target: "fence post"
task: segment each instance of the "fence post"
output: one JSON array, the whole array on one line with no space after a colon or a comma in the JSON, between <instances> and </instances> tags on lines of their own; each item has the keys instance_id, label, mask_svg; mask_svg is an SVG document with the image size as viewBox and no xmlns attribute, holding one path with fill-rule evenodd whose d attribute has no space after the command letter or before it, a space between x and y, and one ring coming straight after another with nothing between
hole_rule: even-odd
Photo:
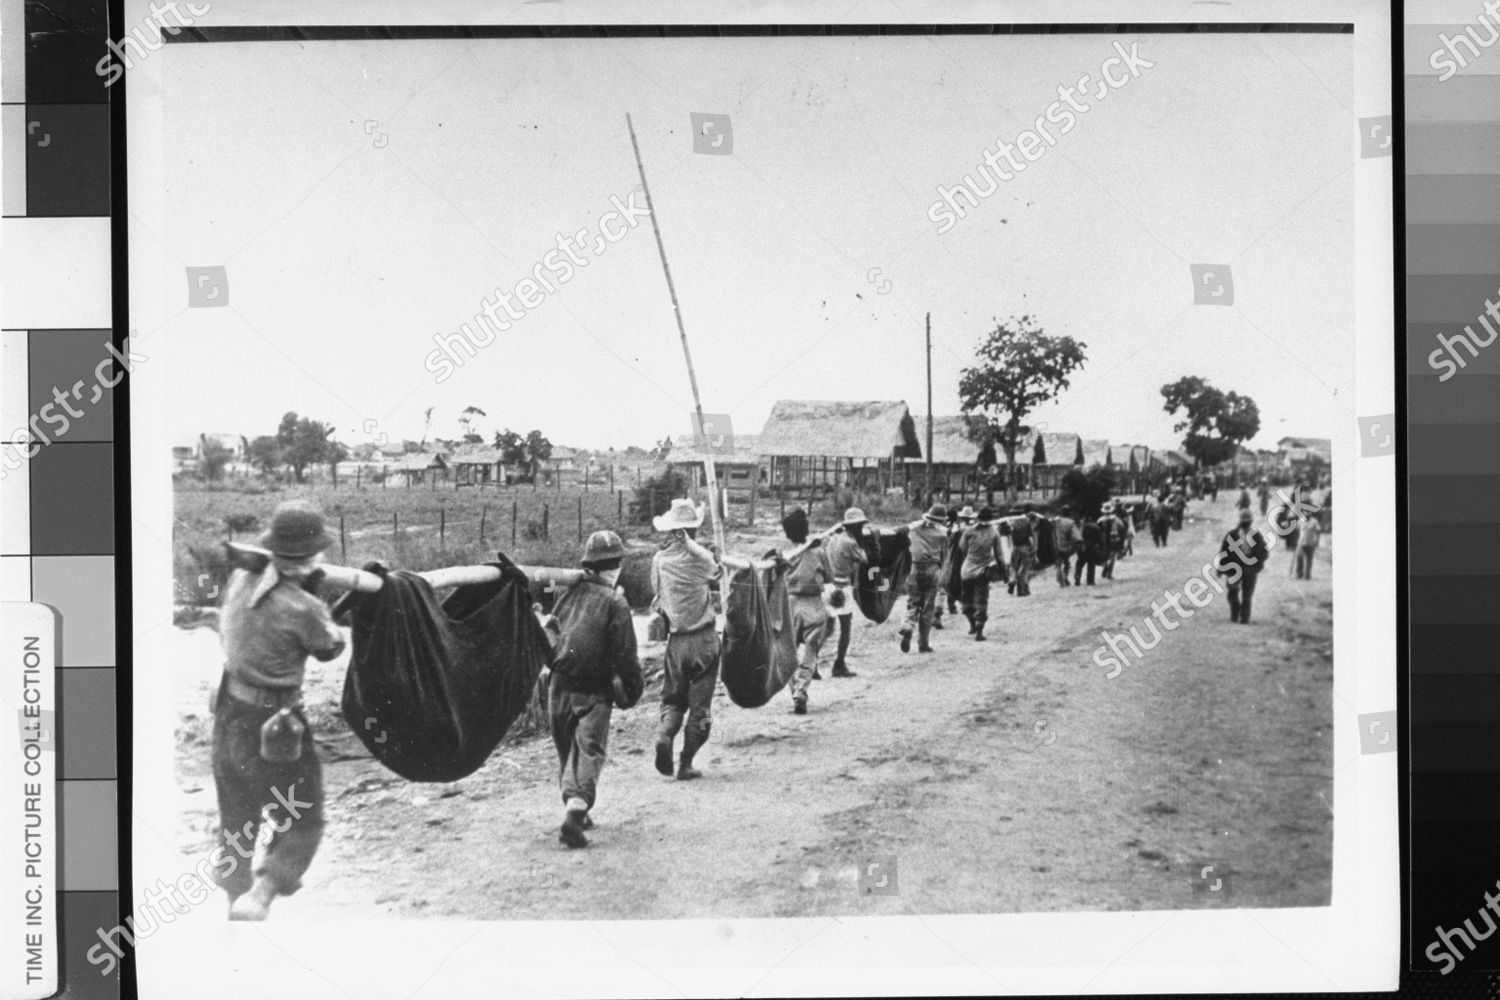
<instances>
[{"instance_id":1,"label":"fence post","mask_svg":"<svg viewBox=\"0 0 1500 1000\"><path fill-rule=\"evenodd\" d=\"M784 521L786 516L786 499L784 490L778 493L779 500L780 514L781 519Z\"/></svg>"},{"instance_id":2,"label":"fence post","mask_svg":"<svg viewBox=\"0 0 1500 1000\"><path fill-rule=\"evenodd\" d=\"M438 479L436 470L432 470L432 475L430 480L431 486L431 492L435 492Z\"/></svg>"},{"instance_id":3,"label":"fence post","mask_svg":"<svg viewBox=\"0 0 1500 1000\"><path fill-rule=\"evenodd\" d=\"M590 474L591 466L587 462L585 465L584 484L584 491L588 492L590 484Z\"/></svg>"},{"instance_id":4,"label":"fence post","mask_svg":"<svg viewBox=\"0 0 1500 1000\"><path fill-rule=\"evenodd\" d=\"M356 465L356 482L355 486L357 492L361 487L362 469L362 465Z\"/></svg>"},{"instance_id":5,"label":"fence post","mask_svg":"<svg viewBox=\"0 0 1500 1000\"><path fill-rule=\"evenodd\" d=\"M577 540L581 543L583 540L583 501L581 495L577 499L577 513L578 535Z\"/></svg>"},{"instance_id":6,"label":"fence post","mask_svg":"<svg viewBox=\"0 0 1500 1000\"><path fill-rule=\"evenodd\" d=\"M517 543L518 511L518 500L513 499L512 510L512 521L511 544L513 550Z\"/></svg>"},{"instance_id":7,"label":"fence post","mask_svg":"<svg viewBox=\"0 0 1500 1000\"><path fill-rule=\"evenodd\" d=\"M616 493L617 499L617 525L623 521L623 492Z\"/></svg>"},{"instance_id":8,"label":"fence post","mask_svg":"<svg viewBox=\"0 0 1500 1000\"><path fill-rule=\"evenodd\" d=\"M341 512L339 516L339 532L341 551L341 559L347 563L347 550L345 526L345 515Z\"/></svg>"},{"instance_id":9,"label":"fence post","mask_svg":"<svg viewBox=\"0 0 1500 1000\"><path fill-rule=\"evenodd\" d=\"M479 539L481 547L485 545L485 531L487 512L487 504L482 505L480 526L479 533Z\"/></svg>"},{"instance_id":10,"label":"fence post","mask_svg":"<svg viewBox=\"0 0 1500 1000\"><path fill-rule=\"evenodd\" d=\"M544 503L543 508L542 531L543 541L550 541L550 509L549 504Z\"/></svg>"},{"instance_id":11,"label":"fence post","mask_svg":"<svg viewBox=\"0 0 1500 1000\"><path fill-rule=\"evenodd\" d=\"M446 523L446 507L440 507L440 550L445 547Z\"/></svg>"},{"instance_id":12,"label":"fence post","mask_svg":"<svg viewBox=\"0 0 1500 1000\"><path fill-rule=\"evenodd\" d=\"M395 545L399 548L400 540L399 517L399 512L393 511L393 540Z\"/></svg>"}]
</instances>

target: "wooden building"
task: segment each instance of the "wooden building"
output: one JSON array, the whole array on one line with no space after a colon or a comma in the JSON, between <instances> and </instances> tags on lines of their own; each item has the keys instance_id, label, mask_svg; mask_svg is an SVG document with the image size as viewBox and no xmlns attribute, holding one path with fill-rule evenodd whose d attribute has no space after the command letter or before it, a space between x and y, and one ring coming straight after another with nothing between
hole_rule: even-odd
<instances>
[{"instance_id":1,"label":"wooden building","mask_svg":"<svg viewBox=\"0 0 1500 1000\"><path fill-rule=\"evenodd\" d=\"M720 487L732 496L746 496L760 485L764 474L758 448L759 436L735 434L732 443L723 448L711 450L716 477ZM666 460L667 465L677 470L687 477L694 491L706 488L705 452L699 447L693 434L684 434L676 438Z\"/></svg>"},{"instance_id":2,"label":"wooden building","mask_svg":"<svg viewBox=\"0 0 1500 1000\"><path fill-rule=\"evenodd\" d=\"M455 483L460 486L468 485L481 487L504 485L507 480L507 467L500 449L469 444L456 450L447 459L447 464L452 471Z\"/></svg>"},{"instance_id":3,"label":"wooden building","mask_svg":"<svg viewBox=\"0 0 1500 1000\"><path fill-rule=\"evenodd\" d=\"M759 437L758 450L767 463L769 488L782 492L821 495L833 490L878 491L907 486L908 477L920 476L922 452L915 423L905 402L870 401L864 402L781 400L775 404Z\"/></svg>"}]
</instances>

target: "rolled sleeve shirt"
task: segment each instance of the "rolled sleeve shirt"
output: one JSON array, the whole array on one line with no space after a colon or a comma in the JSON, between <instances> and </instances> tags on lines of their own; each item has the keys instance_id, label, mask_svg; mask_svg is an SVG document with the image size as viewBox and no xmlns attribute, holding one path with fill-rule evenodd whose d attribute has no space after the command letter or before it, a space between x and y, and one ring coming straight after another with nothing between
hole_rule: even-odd
<instances>
[{"instance_id":1,"label":"rolled sleeve shirt","mask_svg":"<svg viewBox=\"0 0 1500 1000\"><path fill-rule=\"evenodd\" d=\"M269 689L296 689L302 686L308 656L330 661L344 650L345 640L323 601L302 589L296 581L284 580L255 597L262 573L238 569L231 575L220 614L220 638L227 672L241 682Z\"/></svg>"},{"instance_id":2,"label":"rolled sleeve shirt","mask_svg":"<svg viewBox=\"0 0 1500 1000\"><path fill-rule=\"evenodd\" d=\"M656 607L667 615L671 634L677 634L694 631L712 623L715 617L709 586L719 576L718 564L712 553L691 539L673 542L654 555L651 575Z\"/></svg>"}]
</instances>

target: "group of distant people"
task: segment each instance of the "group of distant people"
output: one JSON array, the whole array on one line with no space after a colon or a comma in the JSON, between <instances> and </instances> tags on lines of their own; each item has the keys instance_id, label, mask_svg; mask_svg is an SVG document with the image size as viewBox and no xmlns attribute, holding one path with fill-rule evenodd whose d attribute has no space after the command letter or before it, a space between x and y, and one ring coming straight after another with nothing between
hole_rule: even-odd
<instances>
[{"instance_id":1,"label":"group of distant people","mask_svg":"<svg viewBox=\"0 0 1500 1000\"><path fill-rule=\"evenodd\" d=\"M213 768L222 818L216 880L229 896L231 919L264 920L274 899L296 891L318 845L323 825L321 769L300 698L307 657L332 661L345 643L325 604L309 591L330 538L321 513L301 500L280 505L259 542L270 554L266 566L233 570L219 618L226 670L214 698ZM1006 581L1009 595L1028 598L1040 548L1049 549L1060 589L1113 579L1117 561L1131 555L1138 514L1159 548L1182 523L1188 499L1183 488L1167 488L1140 504L1109 500L1093 518L1066 504L1052 518L1026 508L960 507L933 502L919 519L896 529L909 542L906 611L898 636L901 652L933 653L932 633L960 609L973 642L985 642L992 582ZM570 848L586 847L614 709L634 706L645 689L631 610L617 585L626 547L618 533L600 530L589 537L581 558L582 578L559 596L554 608L552 665L543 674L564 814L558 838ZM653 623L666 640L654 763L660 774L684 781L701 776L694 759L709 738L721 653L713 591L722 575L721 554L695 540L705 509L680 498L652 523L667 539L652 559ZM798 662L789 684L794 714L806 715L823 643L837 634L832 677L855 677L847 663L857 583L870 567L877 533L860 507L848 507L834 527L812 539L807 512L796 508L780 522L791 547L773 554L785 571ZM1234 622L1249 623L1256 581L1273 548L1254 523L1249 487L1241 483L1236 526L1221 539L1218 561ZM1298 483L1284 494L1272 527L1291 553L1296 578L1310 579L1319 540L1328 527L1331 490L1312 503L1307 483ZM251 857L268 809L288 795L304 808ZM273 753L272 738L279 726L291 733ZM1268 511L1270 489L1260 482L1261 511ZM1218 487L1208 479L1201 487L1212 497Z\"/></svg>"}]
</instances>

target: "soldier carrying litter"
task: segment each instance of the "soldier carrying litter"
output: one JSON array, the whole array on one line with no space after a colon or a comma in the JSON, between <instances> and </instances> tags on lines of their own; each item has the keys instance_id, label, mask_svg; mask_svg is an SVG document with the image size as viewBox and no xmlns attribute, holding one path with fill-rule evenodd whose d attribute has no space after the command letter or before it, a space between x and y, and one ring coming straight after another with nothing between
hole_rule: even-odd
<instances>
[{"instance_id":1,"label":"soldier carrying litter","mask_svg":"<svg viewBox=\"0 0 1500 1000\"><path fill-rule=\"evenodd\" d=\"M790 559L781 558L788 564L786 579L797 651L797 668L790 683L794 714L806 715L810 683L817 675L817 658L831 626L829 610L825 604L824 589L832 584L834 574L819 540L815 540ZM807 543L809 524L806 512L799 506L782 520L782 527L788 539L797 547Z\"/></svg>"},{"instance_id":2,"label":"soldier carrying litter","mask_svg":"<svg viewBox=\"0 0 1500 1000\"><path fill-rule=\"evenodd\" d=\"M309 591L316 585L322 553L332 543L319 510L301 500L279 504L258 544L272 554L266 564L232 571L220 612L220 638L225 660L223 677L212 701L213 725L212 763L220 814L219 836L225 858L232 849L242 862L214 875L229 897L231 920L264 920L275 897L296 893L320 843L324 821L321 765L302 706L302 685L308 656L324 662L338 658L346 644L325 603ZM254 850L264 822L271 830L264 852Z\"/></svg>"},{"instance_id":3,"label":"soldier carrying litter","mask_svg":"<svg viewBox=\"0 0 1500 1000\"><path fill-rule=\"evenodd\" d=\"M672 757L677 733L683 731L683 744L676 772L678 780L696 779L702 775L692 764L696 753L708 740L711 727L711 707L719 673L721 648L710 587L719 577L718 556L694 539L704 519L704 507L684 498L674 499L668 511L652 520L656 530L672 535L668 544L654 555L651 572L654 609L666 618L668 634L664 663L659 729L655 746L655 767L662 775L673 775Z\"/></svg>"},{"instance_id":4,"label":"soldier carrying litter","mask_svg":"<svg viewBox=\"0 0 1500 1000\"><path fill-rule=\"evenodd\" d=\"M559 782L565 813L558 838L570 848L583 848L589 843L584 831L594 826L589 814L595 803L599 778L607 758L607 744L613 708L633 708L644 689L629 603L616 587L625 551L620 535L608 530L594 532L587 540L580 563L585 575L559 598L553 611L561 631L547 689L550 725L559 764Z\"/></svg>"},{"instance_id":5,"label":"soldier carrying litter","mask_svg":"<svg viewBox=\"0 0 1500 1000\"><path fill-rule=\"evenodd\" d=\"M899 631L901 652L910 652L914 628L918 634L918 652L932 652L930 637L938 601L941 568L947 548L948 536L946 525L948 511L945 505L935 502L921 519L898 530L909 536L911 568L907 581L907 612L905 624Z\"/></svg>"},{"instance_id":6,"label":"soldier carrying litter","mask_svg":"<svg viewBox=\"0 0 1500 1000\"><path fill-rule=\"evenodd\" d=\"M862 541L868 520L860 507L849 507L842 518L842 531L832 536L824 547L833 573L835 586L842 595L835 613L838 622L839 634L838 648L832 671L832 677L853 677L857 675L847 667L846 658L851 639L852 617L855 607L854 590L860 575L869 564L869 558Z\"/></svg>"}]
</instances>

